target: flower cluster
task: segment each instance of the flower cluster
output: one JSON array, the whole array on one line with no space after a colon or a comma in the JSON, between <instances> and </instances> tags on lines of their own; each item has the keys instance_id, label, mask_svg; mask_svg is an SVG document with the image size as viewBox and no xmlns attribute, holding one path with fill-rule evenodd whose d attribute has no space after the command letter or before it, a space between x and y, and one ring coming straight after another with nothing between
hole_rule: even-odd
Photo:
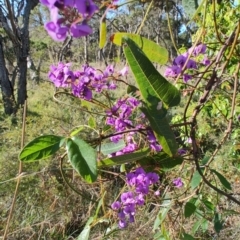
<instances>
[{"instance_id":1,"label":"flower cluster","mask_svg":"<svg viewBox=\"0 0 240 240\"><path fill-rule=\"evenodd\" d=\"M111 205L112 209L118 212L119 224L119 228L123 228L127 227L128 223L134 222L135 218L136 208L145 204L145 196L149 193L150 189L150 186L158 182L159 180L159 175L155 173L152 172L146 173L143 168L137 168L134 172L128 173L126 176L126 182L129 187L130 187L131 191L126 192L122 193L120 197L120 201L116 201ZM156 191L158 192L154 195L159 195L159 191Z\"/></svg>"},{"instance_id":2,"label":"flower cluster","mask_svg":"<svg viewBox=\"0 0 240 240\"><path fill-rule=\"evenodd\" d=\"M131 119L133 115L133 113L140 104L139 100L133 97L129 97L127 98L118 100L116 104L111 107L111 109L106 111L107 115L106 124L114 128L117 133L109 139L113 142L116 143L125 136L126 146L121 150L110 155L110 157L117 156L133 152L137 150L138 146L134 140L135 131L131 131L125 134L120 134L129 129L133 129L137 130L141 129L145 129L143 124L137 124L134 128L134 124ZM147 131L146 139L148 142L151 149L157 152L161 151L162 149L157 140L152 130Z\"/></svg>"},{"instance_id":3,"label":"flower cluster","mask_svg":"<svg viewBox=\"0 0 240 240\"><path fill-rule=\"evenodd\" d=\"M77 97L82 98L86 100L92 100L92 91L100 92L104 90L104 89L113 90L117 87L114 81L114 67L111 65L107 66L105 70L102 72L88 65L83 66L82 70L71 71L70 67L70 63L65 64L60 62L57 66L53 65L51 66L49 74L49 79L53 82L56 87L61 87L65 88L67 87L71 87L73 95ZM125 66L120 72L116 73L117 76L123 76L127 74L127 69Z\"/></svg>"},{"instance_id":4,"label":"flower cluster","mask_svg":"<svg viewBox=\"0 0 240 240\"><path fill-rule=\"evenodd\" d=\"M173 64L172 66L166 69L164 74L166 77L170 77L175 78L181 73L183 74L182 77L184 81L185 82L186 82L191 79L192 79L192 75L190 74L192 70L196 70L198 67L197 61L198 62L200 58L202 60L198 63L205 65L205 66L210 64L210 61L205 54L206 50L206 45L204 44L199 44L199 45L195 47L191 47L188 51L178 56L174 59ZM186 65L185 69L183 69L185 63Z\"/></svg>"},{"instance_id":5,"label":"flower cluster","mask_svg":"<svg viewBox=\"0 0 240 240\"><path fill-rule=\"evenodd\" d=\"M92 29L86 22L92 17L94 13L98 11L97 5L91 0L40 0L41 3L48 7L50 11L51 21L45 24L45 28L50 36L56 41L63 41L66 39L68 32L72 36L76 38L86 36L92 33Z\"/></svg>"}]
</instances>

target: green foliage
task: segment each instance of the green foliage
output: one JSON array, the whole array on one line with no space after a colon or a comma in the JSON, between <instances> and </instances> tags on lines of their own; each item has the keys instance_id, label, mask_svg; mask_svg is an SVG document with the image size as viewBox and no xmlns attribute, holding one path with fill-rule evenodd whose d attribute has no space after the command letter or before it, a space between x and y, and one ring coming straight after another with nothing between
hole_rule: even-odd
<instances>
[{"instance_id":1,"label":"green foliage","mask_svg":"<svg viewBox=\"0 0 240 240\"><path fill-rule=\"evenodd\" d=\"M83 178L85 180L89 183L90 183L94 182L97 178L97 165L96 160L97 162L96 156L96 152L91 146L81 139L74 137L72 139L70 138L66 140L66 146L68 157L73 167Z\"/></svg>"},{"instance_id":2,"label":"green foliage","mask_svg":"<svg viewBox=\"0 0 240 240\"><path fill-rule=\"evenodd\" d=\"M98 148L98 150L99 150L105 155L111 154L121 150L122 149L126 146L126 145L123 139L122 139L118 141L118 143L109 142L105 143L105 142L101 144Z\"/></svg>"},{"instance_id":3,"label":"green foliage","mask_svg":"<svg viewBox=\"0 0 240 240\"><path fill-rule=\"evenodd\" d=\"M63 239L71 238L80 239L156 239L160 240L181 239L187 240L198 239L210 240L218 234L218 239L226 239L233 234L237 236L239 229L239 206L229 200L228 196L236 197L239 187L239 174L240 140L239 133L240 98L235 86L235 79L239 79L239 38L235 37L229 45L226 40L237 29L239 6L229 1L215 1L215 9L212 1L202 1L188 27L197 26L200 30L187 41L207 43L207 55L212 65L203 66L194 72L194 78L185 84L180 78L175 85L166 80L156 69L151 62L166 62L168 56L165 49L149 40L137 35L119 33L113 34L113 43L123 46L128 63L134 74L137 87L130 76L127 80L132 82L128 94L142 97L142 109L164 151L157 153L146 148L143 133L134 139L140 150L136 152L109 158L105 156L126 147L126 138L115 145L104 138L111 130L105 127L105 117L88 114L83 111L102 112L91 103L61 96L61 106L52 101L53 90L45 83L41 83L38 88L29 91L29 112L26 120L27 130L26 140L30 142L20 151L21 116L14 121L1 114L0 119L1 146L0 163L0 189L2 200L0 204L2 220L6 218L15 184L17 154L24 165L24 172L21 176L20 189L12 222L9 238L18 239L26 238ZM125 173L141 165L147 171L154 171L160 175L160 183L150 191L160 190L160 196L155 196L152 191L146 201L146 205L141 207L135 217L135 224L127 229L119 231L116 224L117 215L109 207L125 189ZM31 45L35 60L42 54L46 60L45 65L49 65L47 53L56 57L60 45L53 43L47 38L43 40L37 39L41 34L36 34ZM157 36L162 38L154 24L154 14L148 17L142 29L143 36L147 35L146 27L155 30ZM122 91L98 101L111 107L116 98L128 95ZM172 180L180 176L185 184L182 188L175 187ZM218 76L209 92L207 86L214 70ZM74 42L75 55L79 55L82 48L82 40L78 41L79 46ZM209 186L206 181L225 192L227 196L223 196ZM62 161L62 167L58 166L58 159L62 160L67 153L70 164ZM139 14L149 3L147 0L143 7L139 5L136 21ZM61 170L72 188L66 188ZM196 169L196 162L200 165L204 179ZM182 147L186 152L181 156L176 151ZM103 35L100 39L102 48L105 43ZM6 224L1 223L0 228L0 235ZM154 2L157 6L164 7L164 3ZM190 1L187 7L192 8L194 4ZM66 143L66 153L62 147ZM49 158L49 161L36 161ZM106 34L103 26L102 35ZM97 182L97 174L101 175ZM173 21L169 18L171 27ZM104 48L108 49L108 42ZM89 199L97 201L91 203ZM41 33L36 27L35 31Z\"/></svg>"},{"instance_id":4,"label":"green foliage","mask_svg":"<svg viewBox=\"0 0 240 240\"><path fill-rule=\"evenodd\" d=\"M104 47L106 43L107 31L106 21L104 18L100 23L100 28L99 35L100 33L99 40L100 38L99 43L99 47L100 49L104 48Z\"/></svg>"},{"instance_id":5,"label":"green foliage","mask_svg":"<svg viewBox=\"0 0 240 240\"><path fill-rule=\"evenodd\" d=\"M187 218L191 216L195 212L197 207L190 201L186 203L184 210L184 216Z\"/></svg>"},{"instance_id":6,"label":"green foliage","mask_svg":"<svg viewBox=\"0 0 240 240\"><path fill-rule=\"evenodd\" d=\"M144 53L150 61L155 62L161 64L166 64L168 60L168 52L165 48L160 46L154 42L147 39L137 34L117 32L118 33L113 33L115 34L111 36L111 41L115 44L121 46L124 42L125 41L124 38L127 38L132 40Z\"/></svg>"},{"instance_id":7,"label":"green foliage","mask_svg":"<svg viewBox=\"0 0 240 240\"><path fill-rule=\"evenodd\" d=\"M56 153L61 147L63 143L64 139L63 137L52 135L44 135L46 136L41 136L28 143L23 149L19 155L19 160L26 162L30 162L38 160L45 159Z\"/></svg>"},{"instance_id":8,"label":"green foliage","mask_svg":"<svg viewBox=\"0 0 240 240\"><path fill-rule=\"evenodd\" d=\"M104 159L98 162L98 167L110 167L116 165L120 165L125 163L129 163L137 161L143 159L149 154L150 150L148 149L142 149L141 151L118 156L110 158Z\"/></svg>"},{"instance_id":9,"label":"green foliage","mask_svg":"<svg viewBox=\"0 0 240 240\"><path fill-rule=\"evenodd\" d=\"M177 153L176 152L178 147L176 142L175 137L164 114L162 109L160 110L146 108L142 108L142 111L146 116L150 123L151 127L153 130L155 134L157 139L161 145L165 153L166 153L170 156L172 156Z\"/></svg>"},{"instance_id":10,"label":"green foliage","mask_svg":"<svg viewBox=\"0 0 240 240\"><path fill-rule=\"evenodd\" d=\"M162 100L164 107L170 107L178 105L180 102L180 92L159 73L141 49L130 39L124 39L127 45L124 49L125 55L133 73L140 90L143 98L147 105L150 106L157 107L158 102Z\"/></svg>"}]
</instances>

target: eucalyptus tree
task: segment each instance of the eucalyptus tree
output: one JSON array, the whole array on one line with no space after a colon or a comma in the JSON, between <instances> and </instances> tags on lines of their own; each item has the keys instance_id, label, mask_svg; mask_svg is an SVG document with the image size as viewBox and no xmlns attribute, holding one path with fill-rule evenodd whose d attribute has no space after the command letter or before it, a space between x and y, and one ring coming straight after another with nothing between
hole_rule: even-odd
<instances>
[{"instance_id":1,"label":"eucalyptus tree","mask_svg":"<svg viewBox=\"0 0 240 240\"><path fill-rule=\"evenodd\" d=\"M29 47L30 43L29 36L29 19L31 12L38 4L39 0L0 0L0 23L3 30L0 35L0 81L2 92L3 102L5 113L10 115L16 113L17 109L23 105L27 97L27 58L29 54ZM9 73L6 65L4 48L8 49L10 45L14 56L18 73L13 76L14 78L10 79ZM14 89L15 77L17 77L16 81L17 85L16 89L17 91L17 98L15 101L15 94Z\"/></svg>"}]
</instances>

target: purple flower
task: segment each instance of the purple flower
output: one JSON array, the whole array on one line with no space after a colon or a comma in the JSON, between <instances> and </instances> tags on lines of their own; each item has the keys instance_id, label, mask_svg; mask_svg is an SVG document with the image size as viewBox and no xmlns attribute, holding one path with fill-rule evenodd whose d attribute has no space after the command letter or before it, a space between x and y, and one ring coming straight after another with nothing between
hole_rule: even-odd
<instances>
[{"instance_id":1,"label":"purple flower","mask_svg":"<svg viewBox=\"0 0 240 240\"><path fill-rule=\"evenodd\" d=\"M64 0L64 2L65 6L74 7L75 3L76 0Z\"/></svg>"},{"instance_id":2,"label":"purple flower","mask_svg":"<svg viewBox=\"0 0 240 240\"><path fill-rule=\"evenodd\" d=\"M49 22L45 24L45 28L50 36L56 41L63 41L65 40L67 35L68 29L67 27L61 27L60 24L52 22Z\"/></svg>"},{"instance_id":3,"label":"purple flower","mask_svg":"<svg viewBox=\"0 0 240 240\"><path fill-rule=\"evenodd\" d=\"M184 55L180 55L174 59L173 63L182 68L184 65L186 61L187 57L183 56Z\"/></svg>"},{"instance_id":4,"label":"purple flower","mask_svg":"<svg viewBox=\"0 0 240 240\"><path fill-rule=\"evenodd\" d=\"M144 194L141 193L137 195L135 199L136 200L136 204L140 206L143 206L145 202L144 198Z\"/></svg>"},{"instance_id":5,"label":"purple flower","mask_svg":"<svg viewBox=\"0 0 240 240\"><path fill-rule=\"evenodd\" d=\"M147 177L149 180L149 184L154 184L158 182L159 180L159 175L153 172L149 172L148 174L147 172Z\"/></svg>"},{"instance_id":6,"label":"purple flower","mask_svg":"<svg viewBox=\"0 0 240 240\"><path fill-rule=\"evenodd\" d=\"M92 0L84 0L86 1L80 0L76 0L75 3L76 8L78 9L79 13L81 13L84 18L89 17L91 17L94 13L98 11L98 7L96 5Z\"/></svg>"},{"instance_id":7,"label":"purple flower","mask_svg":"<svg viewBox=\"0 0 240 240\"><path fill-rule=\"evenodd\" d=\"M210 59L208 59L205 55L204 58L201 63L205 65L206 66L210 64Z\"/></svg>"},{"instance_id":8,"label":"purple flower","mask_svg":"<svg viewBox=\"0 0 240 240\"><path fill-rule=\"evenodd\" d=\"M197 69L197 65L195 61L191 59L189 59L187 63L187 64L186 68L191 69Z\"/></svg>"},{"instance_id":9,"label":"purple flower","mask_svg":"<svg viewBox=\"0 0 240 240\"><path fill-rule=\"evenodd\" d=\"M173 180L173 185L174 183L175 187L180 188L183 186L183 183L180 177L178 178L177 178Z\"/></svg>"},{"instance_id":10,"label":"purple flower","mask_svg":"<svg viewBox=\"0 0 240 240\"><path fill-rule=\"evenodd\" d=\"M114 210L119 210L121 207L121 203L119 201L115 201L117 202L112 203L111 208Z\"/></svg>"},{"instance_id":11,"label":"purple flower","mask_svg":"<svg viewBox=\"0 0 240 240\"><path fill-rule=\"evenodd\" d=\"M59 2L56 0L40 0L40 4L41 3L46 6L50 8L54 7L56 2Z\"/></svg>"},{"instance_id":12,"label":"purple flower","mask_svg":"<svg viewBox=\"0 0 240 240\"><path fill-rule=\"evenodd\" d=\"M197 56L200 54L204 54L206 51L206 45L204 44L200 44L196 46L194 50L194 55Z\"/></svg>"},{"instance_id":13,"label":"purple flower","mask_svg":"<svg viewBox=\"0 0 240 240\"><path fill-rule=\"evenodd\" d=\"M118 216L119 220L119 228L122 228L126 227L128 223L131 223L135 221L134 217L138 206L142 206L146 203L144 198L149 192L149 186L155 183L159 180L159 176L155 173L146 173L143 168L139 167L135 171L131 172L126 175L126 183L131 186L132 191L122 193L120 199L121 199L121 203L117 201L115 202L111 205L112 209L117 210L119 210ZM155 195L160 195L157 191Z\"/></svg>"},{"instance_id":14,"label":"purple flower","mask_svg":"<svg viewBox=\"0 0 240 240\"><path fill-rule=\"evenodd\" d=\"M105 70L104 72L104 76L107 77L111 76L114 72L114 66L112 65L108 65Z\"/></svg>"},{"instance_id":15,"label":"purple flower","mask_svg":"<svg viewBox=\"0 0 240 240\"><path fill-rule=\"evenodd\" d=\"M149 186L144 184L138 184L136 187L136 193L141 193L139 194L147 195L149 192Z\"/></svg>"},{"instance_id":16,"label":"purple flower","mask_svg":"<svg viewBox=\"0 0 240 240\"><path fill-rule=\"evenodd\" d=\"M118 226L119 224L119 228L122 229L127 227L127 223L125 219L124 220L120 220Z\"/></svg>"},{"instance_id":17,"label":"purple flower","mask_svg":"<svg viewBox=\"0 0 240 240\"><path fill-rule=\"evenodd\" d=\"M171 77L176 78L178 75L179 74L181 73L181 68L180 68L177 66L173 66L168 68L164 71L166 72L163 74L167 77Z\"/></svg>"},{"instance_id":18,"label":"purple flower","mask_svg":"<svg viewBox=\"0 0 240 240\"><path fill-rule=\"evenodd\" d=\"M192 77L192 76L188 74L183 74L183 81L186 83L193 78Z\"/></svg>"},{"instance_id":19,"label":"purple flower","mask_svg":"<svg viewBox=\"0 0 240 240\"><path fill-rule=\"evenodd\" d=\"M133 192L124 192L126 193L122 193L121 196L121 200L124 205L129 204L131 204L135 202L134 197L134 196Z\"/></svg>"},{"instance_id":20,"label":"purple flower","mask_svg":"<svg viewBox=\"0 0 240 240\"><path fill-rule=\"evenodd\" d=\"M126 207L123 208L123 212L126 213L124 214L135 215L135 200L134 203L130 203L124 206Z\"/></svg>"},{"instance_id":21,"label":"purple flower","mask_svg":"<svg viewBox=\"0 0 240 240\"><path fill-rule=\"evenodd\" d=\"M47 6L50 10L51 21L45 24L45 28L50 36L56 41L61 41L65 40L68 32L75 38L86 36L92 33L92 29L86 23L98 9L97 5L91 0L40 0L41 3ZM61 10L61 19L59 16L58 11ZM79 18L79 13L81 14L81 18ZM60 26L64 24L66 26Z\"/></svg>"},{"instance_id":22,"label":"purple flower","mask_svg":"<svg viewBox=\"0 0 240 240\"><path fill-rule=\"evenodd\" d=\"M118 143L120 139L121 140L123 138L122 134L120 134L110 137L110 140L115 143ZM123 154L122 152L121 156Z\"/></svg>"},{"instance_id":23,"label":"purple flower","mask_svg":"<svg viewBox=\"0 0 240 240\"><path fill-rule=\"evenodd\" d=\"M183 155L187 153L187 150L183 149L178 149L178 153L179 155Z\"/></svg>"},{"instance_id":24,"label":"purple flower","mask_svg":"<svg viewBox=\"0 0 240 240\"><path fill-rule=\"evenodd\" d=\"M86 24L78 25L80 24L72 24L70 28L71 35L76 38L77 38L89 35L90 34L92 34L92 30L91 27L90 27Z\"/></svg>"}]
</instances>

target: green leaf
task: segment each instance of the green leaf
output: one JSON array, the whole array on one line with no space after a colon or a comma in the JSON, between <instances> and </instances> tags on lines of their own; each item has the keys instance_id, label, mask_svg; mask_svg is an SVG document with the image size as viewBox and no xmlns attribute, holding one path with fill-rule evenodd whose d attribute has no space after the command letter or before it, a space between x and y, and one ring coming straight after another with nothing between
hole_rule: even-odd
<instances>
[{"instance_id":1,"label":"green leaf","mask_svg":"<svg viewBox=\"0 0 240 240\"><path fill-rule=\"evenodd\" d=\"M215 174L216 174L216 175L219 179L223 186L227 189L232 190L232 189L231 185L225 177L221 174L215 170L213 169L210 170Z\"/></svg>"},{"instance_id":2,"label":"green leaf","mask_svg":"<svg viewBox=\"0 0 240 240\"><path fill-rule=\"evenodd\" d=\"M161 234L163 233L159 232L154 235L154 239L152 240L168 240Z\"/></svg>"},{"instance_id":3,"label":"green leaf","mask_svg":"<svg viewBox=\"0 0 240 240\"><path fill-rule=\"evenodd\" d=\"M143 149L142 151L138 151L133 153L127 154L122 155L110 158L105 159L98 162L98 167L107 167L111 166L120 165L124 163L128 163L136 161L142 159L147 156L150 152L150 150L148 149Z\"/></svg>"},{"instance_id":4,"label":"green leaf","mask_svg":"<svg viewBox=\"0 0 240 240\"><path fill-rule=\"evenodd\" d=\"M209 160L211 157L212 156L205 155L203 159L201 160L201 164L204 165L206 165Z\"/></svg>"},{"instance_id":5,"label":"green leaf","mask_svg":"<svg viewBox=\"0 0 240 240\"><path fill-rule=\"evenodd\" d=\"M67 139L67 143L66 146L68 157L73 167L84 179L86 182L90 183L94 182L97 178L97 169L96 152L91 146L81 139L75 137Z\"/></svg>"},{"instance_id":6,"label":"green leaf","mask_svg":"<svg viewBox=\"0 0 240 240\"><path fill-rule=\"evenodd\" d=\"M150 156L144 159L139 161L141 165L142 166L151 167L152 164L154 168L150 169L149 170L149 171L153 171L153 170L156 166L161 168L160 169L163 171L168 171L177 166L178 165L182 164L183 160L183 158L179 156L175 157L171 157L165 153L164 152L160 152L152 156Z\"/></svg>"},{"instance_id":7,"label":"green leaf","mask_svg":"<svg viewBox=\"0 0 240 240\"><path fill-rule=\"evenodd\" d=\"M195 211L196 210L196 206L192 203L190 201L186 203L184 210L184 215L186 218L191 216Z\"/></svg>"},{"instance_id":8,"label":"green leaf","mask_svg":"<svg viewBox=\"0 0 240 240\"><path fill-rule=\"evenodd\" d=\"M52 135L44 135L46 136L41 136L28 143L22 150L19 155L19 160L23 161L24 162L30 162L38 160L45 159L57 152L61 147L64 142L65 139L63 137Z\"/></svg>"},{"instance_id":9,"label":"green leaf","mask_svg":"<svg viewBox=\"0 0 240 240\"><path fill-rule=\"evenodd\" d=\"M92 129L96 128L96 122L95 118L94 118L91 116L90 116L88 121L88 125L92 128L94 128Z\"/></svg>"},{"instance_id":10,"label":"green leaf","mask_svg":"<svg viewBox=\"0 0 240 240\"><path fill-rule=\"evenodd\" d=\"M106 194L106 190L102 195L100 201L99 200L98 204L95 214L93 218L95 219L93 220L97 220L99 211L102 205L103 205L103 201Z\"/></svg>"},{"instance_id":11,"label":"green leaf","mask_svg":"<svg viewBox=\"0 0 240 240\"><path fill-rule=\"evenodd\" d=\"M114 153L122 149L126 146L125 141L123 139L121 140L117 143L110 142L106 143L102 143L101 145L101 149L100 146L97 147L98 152L99 151L99 147L100 149L101 151L104 155L106 155Z\"/></svg>"},{"instance_id":12,"label":"green leaf","mask_svg":"<svg viewBox=\"0 0 240 240\"><path fill-rule=\"evenodd\" d=\"M73 137L74 136L86 128L83 126L81 126L71 132L70 136Z\"/></svg>"},{"instance_id":13,"label":"green leaf","mask_svg":"<svg viewBox=\"0 0 240 240\"><path fill-rule=\"evenodd\" d=\"M206 232L208 229L208 220L206 219L205 218L202 222L202 223L201 227L203 232Z\"/></svg>"},{"instance_id":14,"label":"green leaf","mask_svg":"<svg viewBox=\"0 0 240 240\"><path fill-rule=\"evenodd\" d=\"M214 227L215 231L219 234L220 232L223 228L223 222L220 218L222 217L216 212L215 211L214 220Z\"/></svg>"},{"instance_id":15,"label":"green leaf","mask_svg":"<svg viewBox=\"0 0 240 240\"><path fill-rule=\"evenodd\" d=\"M182 238L181 236L181 240L194 240L196 239L192 236L186 233L183 233Z\"/></svg>"},{"instance_id":16,"label":"green leaf","mask_svg":"<svg viewBox=\"0 0 240 240\"><path fill-rule=\"evenodd\" d=\"M171 208L172 206L172 202L169 200L164 200L163 205L162 203L162 207L158 213L154 223L153 230L154 231L159 227L166 217L168 212Z\"/></svg>"},{"instance_id":17,"label":"green leaf","mask_svg":"<svg viewBox=\"0 0 240 240\"><path fill-rule=\"evenodd\" d=\"M168 154L170 156L172 156L176 154L178 148L175 137L166 118L162 116L164 116L163 110L155 110L157 109L152 110L149 108L143 108L141 109L149 121L152 129L153 130L158 141L162 147L164 152Z\"/></svg>"},{"instance_id":18,"label":"green leaf","mask_svg":"<svg viewBox=\"0 0 240 240\"><path fill-rule=\"evenodd\" d=\"M190 183L191 188L194 189L194 188L198 187L198 186L200 183L202 178L198 171L195 171L193 175L192 179Z\"/></svg>"},{"instance_id":19,"label":"green leaf","mask_svg":"<svg viewBox=\"0 0 240 240\"><path fill-rule=\"evenodd\" d=\"M104 48L105 44L106 44L107 28L106 24L106 20L107 19L103 18L100 23L99 38L99 47L100 49Z\"/></svg>"},{"instance_id":20,"label":"green leaf","mask_svg":"<svg viewBox=\"0 0 240 240\"><path fill-rule=\"evenodd\" d=\"M191 231L194 235L198 230L199 228L202 224L202 219L198 220L200 221L195 222L192 228L192 231Z\"/></svg>"},{"instance_id":21,"label":"green leaf","mask_svg":"<svg viewBox=\"0 0 240 240\"><path fill-rule=\"evenodd\" d=\"M142 50L151 61L154 62L161 64L166 64L168 61L168 52L166 48L160 46L154 42L148 39L136 34L127 33L123 32L118 32L111 36L111 41L115 44L121 46L124 38L128 37L127 38L131 39L136 43L138 47L142 49Z\"/></svg>"},{"instance_id":22,"label":"green leaf","mask_svg":"<svg viewBox=\"0 0 240 240\"><path fill-rule=\"evenodd\" d=\"M130 67L133 73L144 100L148 106L152 106L154 101L154 107L156 107L156 101L158 102L162 101L166 107L170 107L178 105L180 102L180 94L179 90L164 78L156 69L151 62L139 47L130 39L126 39L125 41L128 46L124 48L124 52Z\"/></svg>"},{"instance_id":23,"label":"green leaf","mask_svg":"<svg viewBox=\"0 0 240 240\"><path fill-rule=\"evenodd\" d=\"M202 200L202 201L204 205L205 205L208 210L213 211L214 211L215 207L213 203L205 199Z\"/></svg>"}]
</instances>

